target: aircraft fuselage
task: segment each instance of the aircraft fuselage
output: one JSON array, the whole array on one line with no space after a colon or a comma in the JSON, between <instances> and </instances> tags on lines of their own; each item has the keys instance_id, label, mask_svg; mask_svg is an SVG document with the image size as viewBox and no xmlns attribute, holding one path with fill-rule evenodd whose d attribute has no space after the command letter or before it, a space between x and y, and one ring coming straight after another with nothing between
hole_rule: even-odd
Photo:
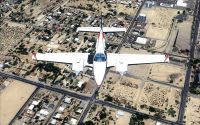
<instances>
[{"instance_id":1,"label":"aircraft fuselage","mask_svg":"<svg viewBox=\"0 0 200 125\"><path fill-rule=\"evenodd\" d=\"M98 37L96 45L96 50L93 61L93 66L94 78L98 86L100 86L102 83L105 75L107 64L107 58L105 52L105 43L104 34L102 30L98 33Z\"/></svg>"}]
</instances>

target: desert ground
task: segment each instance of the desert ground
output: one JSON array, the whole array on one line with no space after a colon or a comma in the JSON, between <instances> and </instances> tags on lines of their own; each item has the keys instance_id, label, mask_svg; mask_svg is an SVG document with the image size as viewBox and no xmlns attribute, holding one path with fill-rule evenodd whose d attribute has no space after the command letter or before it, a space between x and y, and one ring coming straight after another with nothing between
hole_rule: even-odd
<instances>
[{"instance_id":1,"label":"desert ground","mask_svg":"<svg viewBox=\"0 0 200 125\"><path fill-rule=\"evenodd\" d=\"M177 37L176 46L180 49L184 50L186 49L190 49L190 44L191 40L190 42L191 34L192 22L193 18L192 16L188 16L188 19L187 20L177 24L177 28L179 29L179 33Z\"/></svg>"},{"instance_id":2,"label":"desert ground","mask_svg":"<svg viewBox=\"0 0 200 125\"><path fill-rule=\"evenodd\" d=\"M174 65L170 64L153 64L149 74L149 78L157 81L166 82L170 84L172 84L176 86L182 87L184 86L185 76L185 71L184 69Z\"/></svg>"},{"instance_id":3,"label":"desert ground","mask_svg":"<svg viewBox=\"0 0 200 125\"><path fill-rule=\"evenodd\" d=\"M171 121L176 121L178 117L179 106L180 102L181 90L170 87L165 86L154 82L145 82L145 84L143 88L142 92L139 98L138 106L138 110L145 113L149 114L150 113L148 108L141 108L141 105L144 105L148 107L150 106L160 110L163 110L166 117L166 119L173 120ZM167 114L167 112L171 107L175 112L174 115L176 116L172 117L172 116Z\"/></svg>"},{"instance_id":4,"label":"desert ground","mask_svg":"<svg viewBox=\"0 0 200 125\"><path fill-rule=\"evenodd\" d=\"M8 124L12 119L15 115L20 109L30 96L36 88L37 87L27 84L23 83L19 81L13 80L10 85L6 87L0 94L0 125L8 125Z\"/></svg>"},{"instance_id":5,"label":"desert ground","mask_svg":"<svg viewBox=\"0 0 200 125\"><path fill-rule=\"evenodd\" d=\"M186 117L185 122L186 120L186 125L199 125L200 123L200 102L199 97L189 97L188 100L189 100L186 108L186 111L185 115Z\"/></svg>"},{"instance_id":6,"label":"desert ground","mask_svg":"<svg viewBox=\"0 0 200 125\"><path fill-rule=\"evenodd\" d=\"M141 13L146 15L147 19L147 26L145 27L147 32L146 33L146 37L148 37L156 39L165 40L168 36L172 20L175 15L177 15L177 12L178 10L166 8L160 7L155 7L151 8L143 8L141 11Z\"/></svg>"},{"instance_id":7,"label":"desert ground","mask_svg":"<svg viewBox=\"0 0 200 125\"><path fill-rule=\"evenodd\" d=\"M97 10L97 12L99 15L102 11L102 13L107 13L109 8L109 7L106 6L108 5L104 2L95 2L95 0L94 1L82 0L77 0L76 2L69 0L72 2L67 3L66 7L67 6L76 6L76 7L78 6L87 7L85 3L87 2L88 4L92 4L94 8L98 9ZM136 8L130 7L132 8L125 7L127 6L120 4L122 3L117 3L119 4L110 4L111 6L110 8L112 8L116 9L119 13L122 12L126 12L128 14L133 16L135 14L136 10ZM136 3L133 3L133 7L135 4Z\"/></svg>"}]
</instances>

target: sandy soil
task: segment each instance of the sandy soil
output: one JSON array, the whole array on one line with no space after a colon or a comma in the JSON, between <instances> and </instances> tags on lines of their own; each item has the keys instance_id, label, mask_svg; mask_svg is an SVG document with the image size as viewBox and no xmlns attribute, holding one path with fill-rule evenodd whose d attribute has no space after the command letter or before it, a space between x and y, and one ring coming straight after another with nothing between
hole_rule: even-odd
<instances>
[{"instance_id":1,"label":"sandy soil","mask_svg":"<svg viewBox=\"0 0 200 125\"><path fill-rule=\"evenodd\" d=\"M102 86L100 90L99 99L105 98L105 95L109 95L108 94L115 99L117 99L124 103L129 103L133 106L137 105L135 100L136 100L138 96L140 84L141 84L141 80L140 79L132 78L124 76L120 76L119 74L115 73L113 73L109 72L106 77L105 82ZM109 83L109 81L112 81L112 83Z\"/></svg>"},{"instance_id":2,"label":"sandy soil","mask_svg":"<svg viewBox=\"0 0 200 125\"><path fill-rule=\"evenodd\" d=\"M195 98L193 97L189 97L187 106L185 114L186 117L185 122L186 120L186 125L199 125L200 121L200 99L199 97Z\"/></svg>"},{"instance_id":3,"label":"sandy soil","mask_svg":"<svg viewBox=\"0 0 200 125\"><path fill-rule=\"evenodd\" d=\"M166 8L160 7L155 7L153 8L145 8L141 10L141 13L146 15L148 23L146 27L145 27L147 31L146 33L146 37L154 38L157 39L161 39L163 40L167 38L169 30L171 23L172 20L175 15L177 15L177 12L178 10Z\"/></svg>"},{"instance_id":4,"label":"sandy soil","mask_svg":"<svg viewBox=\"0 0 200 125\"><path fill-rule=\"evenodd\" d=\"M184 69L181 68L177 66L169 64L155 64L151 66L153 67L152 68L151 71L149 75L149 78L160 81L169 82L170 80L169 75L175 74L176 76L176 78L175 78L173 83L169 83L172 84L176 85L182 87L183 87L185 79L185 73Z\"/></svg>"},{"instance_id":5,"label":"sandy soil","mask_svg":"<svg viewBox=\"0 0 200 125\"><path fill-rule=\"evenodd\" d=\"M183 23L178 23L177 26L178 30L179 28L179 33L177 37L176 46L180 49L184 49L182 50L187 49L191 50L190 49L190 43L191 33L192 23L193 17L191 16L189 16L187 21L181 22Z\"/></svg>"},{"instance_id":6,"label":"sandy soil","mask_svg":"<svg viewBox=\"0 0 200 125\"><path fill-rule=\"evenodd\" d=\"M116 125L129 125L130 117L131 119L131 114L124 112L124 116L119 116L117 120L116 121Z\"/></svg>"},{"instance_id":7,"label":"sandy soil","mask_svg":"<svg viewBox=\"0 0 200 125\"><path fill-rule=\"evenodd\" d=\"M104 2L99 2L84 0L77 0L76 2L72 1L71 0L68 4L67 2L67 6L82 6L86 7L88 6L84 3L91 4L92 4L95 9L96 7L96 9L100 11L99 12L97 11L98 15L99 13L100 12L102 12L104 14L108 12L109 8L106 6L108 5ZM136 11L136 9L134 8L129 8L122 4L118 3L119 4L110 4L111 6L110 8L112 8L116 9L118 13L122 12L130 15L134 15Z\"/></svg>"},{"instance_id":8,"label":"sandy soil","mask_svg":"<svg viewBox=\"0 0 200 125\"><path fill-rule=\"evenodd\" d=\"M36 87L31 85L22 83L23 82L16 81L14 80L11 84L0 93L0 125L8 125L8 124L26 101L30 96L36 88Z\"/></svg>"}]
</instances>

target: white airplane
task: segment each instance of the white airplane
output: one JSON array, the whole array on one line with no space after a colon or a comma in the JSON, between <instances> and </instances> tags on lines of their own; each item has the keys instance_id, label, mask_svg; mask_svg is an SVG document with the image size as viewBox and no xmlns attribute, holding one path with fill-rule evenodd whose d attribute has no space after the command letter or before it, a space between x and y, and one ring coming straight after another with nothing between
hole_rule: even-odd
<instances>
[{"instance_id":1,"label":"white airplane","mask_svg":"<svg viewBox=\"0 0 200 125\"><path fill-rule=\"evenodd\" d=\"M96 45L96 50L95 54L93 54L92 58L93 62L92 63L88 60L91 58L91 54L89 53L44 53L46 54L38 53L33 53L32 59L54 62L58 62L63 63L72 64L72 70L76 71L78 73L84 70L82 69L86 66L93 67L94 77L95 80L97 85L100 86L103 82L107 66L108 67L116 67L116 71L120 72L122 76L127 70L128 65L133 64L141 64L154 63L169 62L169 56L165 54L157 55L136 54L126 54L106 53L105 50L105 42L104 33L107 32L126 32L126 28L105 27L102 26L102 19L101 22L101 26L99 27L81 27L77 28L77 32L96 32L98 33L98 37Z\"/></svg>"}]
</instances>

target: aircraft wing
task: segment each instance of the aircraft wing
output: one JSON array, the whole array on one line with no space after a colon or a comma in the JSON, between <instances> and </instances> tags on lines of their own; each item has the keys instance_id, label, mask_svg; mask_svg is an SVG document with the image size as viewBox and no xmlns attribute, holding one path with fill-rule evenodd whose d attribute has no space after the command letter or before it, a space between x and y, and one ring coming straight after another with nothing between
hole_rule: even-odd
<instances>
[{"instance_id":1,"label":"aircraft wing","mask_svg":"<svg viewBox=\"0 0 200 125\"><path fill-rule=\"evenodd\" d=\"M99 27L78 27L76 32L100 32L101 28Z\"/></svg>"},{"instance_id":2,"label":"aircraft wing","mask_svg":"<svg viewBox=\"0 0 200 125\"><path fill-rule=\"evenodd\" d=\"M70 64L81 63L79 62L83 63L80 65L87 66L91 66L88 63L88 59L89 53L44 53L46 54L40 53L33 53L32 59L44 61L55 62L66 63L68 64L72 63Z\"/></svg>"},{"instance_id":3,"label":"aircraft wing","mask_svg":"<svg viewBox=\"0 0 200 125\"><path fill-rule=\"evenodd\" d=\"M112 27L103 27L103 32L126 32L126 28L122 28Z\"/></svg>"},{"instance_id":4,"label":"aircraft wing","mask_svg":"<svg viewBox=\"0 0 200 125\"><path fill-rule=\"evenodd\" d=\"M123 64L121 65L139 64L158 63L165 62L169 62L169 56L167 55L154 55L138 54L120 54L108 53L107 56L107 67L110 67L119 65Z\"/></svg>"}]
</instances>

